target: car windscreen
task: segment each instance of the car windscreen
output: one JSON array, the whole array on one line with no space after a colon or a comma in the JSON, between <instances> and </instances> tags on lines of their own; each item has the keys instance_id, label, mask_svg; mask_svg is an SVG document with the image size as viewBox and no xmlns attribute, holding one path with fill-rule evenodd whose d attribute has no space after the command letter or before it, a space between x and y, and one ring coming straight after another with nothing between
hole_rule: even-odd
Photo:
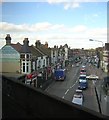
<instances>
[{"instance_id":1,"label":"car windscreen","mask_svg":"<svg viewBox=\"0 0 109 120\"><path fill-rule=\"evenodd\" d=\"M81 72L86 72L86 70L82 69Z\"/></svg>"},{"instance_id":2,"label":"car windscreen","mask_svg":"<svg viewBox=\"0 0 109 120\"><path fill-rule=\"evenodd\" d=\"M86 78L86 76L80 76L79 79L85 80Z\"/></svg>"}]
</instances>

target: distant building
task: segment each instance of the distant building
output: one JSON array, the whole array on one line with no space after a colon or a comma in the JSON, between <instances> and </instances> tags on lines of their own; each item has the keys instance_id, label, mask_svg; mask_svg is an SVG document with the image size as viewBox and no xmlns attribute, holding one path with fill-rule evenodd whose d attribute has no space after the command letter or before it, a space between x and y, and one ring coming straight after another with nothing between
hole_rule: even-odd
<instances>
[{"instance_id":1,"label":"distant building","mask_svg":"<svg viewBox=\"0 0 109 120\"><path fill-rule=\"evenodd\" d=\"M58 61L59 52L58 54L59 51L58 46L55 45L52 49L51 47L51 63L52 65L56 65L56 64Z\"/></svg>"}]
</instances>

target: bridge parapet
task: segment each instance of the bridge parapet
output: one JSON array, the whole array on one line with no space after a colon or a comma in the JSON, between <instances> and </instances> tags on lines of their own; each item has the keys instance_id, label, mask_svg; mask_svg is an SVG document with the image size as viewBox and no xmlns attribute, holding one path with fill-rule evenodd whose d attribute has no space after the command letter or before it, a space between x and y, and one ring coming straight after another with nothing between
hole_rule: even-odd
<instances>
[{"instance_id":1,"label":"bridge parapet","mask_svg":"<svg viewBox=\"0 0 109 120\"><path fill-rule=\"evenodd\" d=\"M83 118L100 119L108 120L107 116L102 115L99 113L88 109L78 105L73 104L69 102L58 97L54 96L42 91L39 89L33 88L30 86L28 86L19 81L13 80L15 79L10 79L4 76L2 76L2 118L16 118L17 116L17 120L19 118L37 118L41 119L50 118L76 118L81 119Z\"/></svg>"}]
</instances>

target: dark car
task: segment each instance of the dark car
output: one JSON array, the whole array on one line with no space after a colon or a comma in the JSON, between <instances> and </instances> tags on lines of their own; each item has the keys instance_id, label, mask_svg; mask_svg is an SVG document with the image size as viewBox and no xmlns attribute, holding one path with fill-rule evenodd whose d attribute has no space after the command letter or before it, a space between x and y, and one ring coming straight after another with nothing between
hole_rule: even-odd
<instances>
[{"instance_id":1,"label":"dark car","mask_svg":"<svg viewBox=\"0 0 109 120\"><path fill-rule=\"evenodd\" d=\"M81 90L88 88L88 82L86 80L85 82L83 81L79 83L78 89L82 89Z\"/></svg>"}]
</instances>

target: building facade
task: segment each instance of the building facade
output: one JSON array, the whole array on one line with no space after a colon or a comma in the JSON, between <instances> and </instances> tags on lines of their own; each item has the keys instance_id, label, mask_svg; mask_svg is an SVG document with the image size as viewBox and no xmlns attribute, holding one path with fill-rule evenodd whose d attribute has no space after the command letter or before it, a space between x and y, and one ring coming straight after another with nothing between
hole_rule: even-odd
<instances>
[{"instance_id":1,"label":"building facade","mask_svg":"<svg viewBox=\"0 0 109 120\"><path fill-rule=\"evenodd\" d=\"M103 53L103 66L105 67L103 67L105 72L108 73L109 73L109 43L105 43L105 47Z\"/></svg>"},{"instance_id":2,"label":"building facade","mask_svg":"<svg viewBox=\"0 0 109 120\"><path fill-rule=\"evenodd\" d=\"M8 34L5 39L6 41L6 45L2 47L2 49L0 51L0 56L1 56L0 60L2 68L0 72L20 72L20 65L21 67L20 60L20 55L19 51L21 47L22 47L20 43L18 43L15 45L16 44L11 44L11 38L9 34ZM14 48L17 46L17 49Z\"/></svg>"},{"instance_id":3,"label":"building facade","mask_svg":"<svg viewBox=\"0 0 109 120\"><path fill-rule=\"evenodd\" d=\"M1 55L0 62L1 67L2 65L2 70L1 68L0 72L7 72L11 73L9 72L15 73L28 74L32 72L33 71L37 70L42 69L49 66L50 64L50 57L51 59L50 54L51 56L50 51L51 53L50 49L46 48L45 47L45 46L40 43L36 43L35 46L29 46L29 42L28 38L25 38L23 41L23 45L22 45L19 43L15 44L11 43L11 38L9 34L8 33L5 39L6 41L6 45L3 46L0 51L0 57ZM37 45L39 44L39 46Z\"/></svg>"}]
</instances>

